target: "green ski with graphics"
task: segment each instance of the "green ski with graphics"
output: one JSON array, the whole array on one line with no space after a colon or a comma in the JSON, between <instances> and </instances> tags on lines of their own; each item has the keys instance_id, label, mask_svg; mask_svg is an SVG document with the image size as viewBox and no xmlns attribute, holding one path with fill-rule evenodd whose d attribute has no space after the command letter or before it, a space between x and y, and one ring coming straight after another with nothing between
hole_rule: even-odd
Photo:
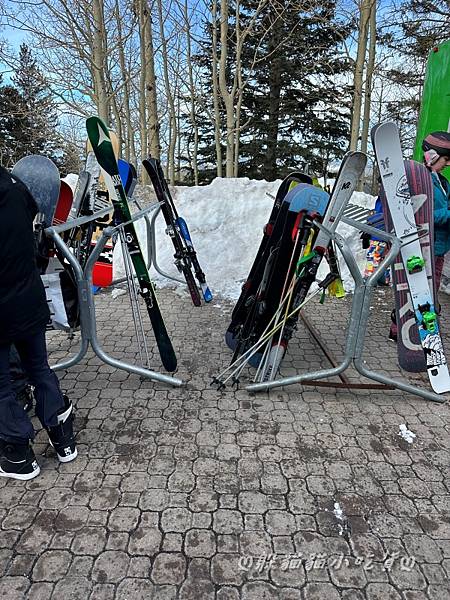
<instances>
[{"instance_id":1,"label":"green ski with graphics","mask_svg":"<svg viewBox=\"0 0 450 600\"><path fill-rule=\"evenodd\" d=\"M86 122L87 133L97 160L105 175L105 180L112 203L119 221L125 223L124 229L127 245L140 287L140 292L145 302L154 332L157 344L164 367L169 371L175 371L177 367L177 359L159 307L154 287L149 275L146 264L139 244L134 225L131 221L131 215L126 194L123 187L119 172L117 160L115 156L107 127L99 117L89 117Z\"/></svg>"}]
</instances>

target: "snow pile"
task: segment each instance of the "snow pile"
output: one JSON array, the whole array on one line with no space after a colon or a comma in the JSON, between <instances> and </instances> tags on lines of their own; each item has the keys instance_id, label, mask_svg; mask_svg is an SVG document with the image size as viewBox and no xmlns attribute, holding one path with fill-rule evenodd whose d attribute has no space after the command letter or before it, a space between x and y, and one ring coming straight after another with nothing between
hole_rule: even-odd
<instances>
[{"instance_id":1,"label":"snow pile","mask_svg":"<svg viewBox=\"0 0 450 600\"><path fill-rule=\"evenodd\" d=\"M206 275L208 283L214 294L234 300L239 297L242 285L248 274L261 241L263 228L267 222L273 206L273 199L280 185L280 181L251 180L247 178L215 178L211 184L204 186L182 187L175 188L174 199L179 215L186 219L200 263ZM174 266L173 257L174 249L171 241L165 233L166 226L163 217L159 215L156 221L157 263L163 271L179 278L181 277ZM352 228L341 223L337 231L349 242L360 268L364 268L366 251L362 249L359 234ZM352 203L372 208L376 199L365 193L355 192L352 198ZM114 251L114 278L122 277L124 273L120 247L118 243ZM159 287L173 286L174 282L162 276L152 268L150 275ZM146 237L144 220L140 220L136 226L142 249L146 254ZM349 291L353 289L353 283L346 266L341 262L344 287ZM328 272L328 267L323 263L319 272L319 278L323 278Z\"/></svg>"},{"instance_id":2,"label":"snow pile","mask_svg":"<svg viewBox=\"0 0 450 600\"><path fill-rule=\"evenodd\" d=\"M411 445L416 437L416 434L409 430L406 424L401 424L399 427L399 431L398 435L400 436L406 441Z\"/></svg>"}]
</instances>

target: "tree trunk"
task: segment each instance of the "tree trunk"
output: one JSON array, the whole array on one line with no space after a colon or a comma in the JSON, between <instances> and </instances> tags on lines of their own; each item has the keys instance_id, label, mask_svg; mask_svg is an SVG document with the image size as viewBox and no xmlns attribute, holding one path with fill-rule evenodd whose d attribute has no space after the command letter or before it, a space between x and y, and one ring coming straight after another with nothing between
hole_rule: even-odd
<instances>
[{"instance_id":1,"label":"tree trunk","mask_svg":"<svg viewBox=\"0 0 450 600\"><path fill-rule=\"evenodd\" d=\"M379 191L379 185L378 181L379 175L377 164L377 161L374 160L373 163L372 175L371 188L371 195L377 196ZM380 122L382 117L383 104L384 90L384 82L385 81L381 80L381 88L379 92L380 96L379 97L378 109L377 114L377 121Z\"/></svg>"},{"instance_id":2,"label":"tree trunk","mask_svg":"<svg viewBox=\"0 0 450 600\"><path fill-rule=\"evenodd\" d=\"M194 145L191 164L194 180L194 185L198 185L199 181L198 166L198 151L199 133L196 116L196 92L194 82L192 62L191 39L191 30L188 11L188 0L185 0L184 7L184 16L186 35L186 51L187 55L186 57L188 70L190 103L190 118L193 130L194 140Z\"/></svg>"},{"instance_id":3,"label":"tree trunk","mask_svg":"<svg viewBox=\"0 0 450 600\"><path fill-rule=\"evenodd\" d=\"M371 105L372 85L375 62L376 48L376 0L372 0L369 27L370 31L369 48L368 61L366 71L366 76L364 98L364 110L361 137L361 151L367 153L371 111ZM358 184L358 191L363 191L364 183L364 173Z\"/></svg>"},{"instance_id":4,"label":"tree trunk","mask_svg":"<svg viewBox=\"0 0 450 600\"><path fill-rule=\"evenodd\" d=\"M153 32L152 21L150 16L150 12L148 8L147 0L145 0L146 4L148 17L148 26L144 29L146 60L146 89L147 119L148 145L144 148L148 148L148 152L155 158L160 159L160 128L158 116L157 99L157 93L155 69L154 55Z\"/></svg>"},{"instance_id":5,"label":"tree trunk","mask_svg":"<svg viewBox=\"0 0 450 600\"><path fill-rule=\"evenodd\" d=\"M220 57L219 85L220 93L224 103L226 114L226 177L232 177L234 172L235 122L234 100L236 84L236 72L234 76L234 80L231 93L228 90L226 75L227 68L228 46L228 33L229 29L228 25L229 11L228 0L221 0L220 31L220 44L221 48ZM236 14L236 22L239 18L239 14Z\"/></svg>"},{"instance_id":6,"label":"tree trunk","mask_svg":"<svg viewBox=\"0 0 450 600\"><path fill-rule=\"evenodd\" d=\"M375 0L372 1L369 26L370 30L369 48L368 61L366 71L366 75L364 99L364 111L361 138L361 152L367 152L368 142L368 136L370 124L371 105L372 85L375 62L376 52L376 4Z\"/></svg>"},{"instance_id":7,"label":"tree trunk","mask_svg":"<svg viewBox=\"0 0 450 600\"><path fill-rule=\"evenodd\" d=\"M159 32L162 49L163 69L163 73L166 96L169 110L169 144L168 149L167 172L171 186L175 184L175 152L177 140L177 127L176 112L173 92L169 76L169 68L168 63L169 59L167 42L164 25L164 20L162 4L162 0L157 0L157 6L159 22Z\"/></svg>"},{"instance_id":8,"label":"tree trunk","mask_svg":"<svg viewBox=\"0 0 450 600\"><path fill-rule=\"evenodd\" d=\"M351 127L350 150L356 150L358 145L358 141L360 125L362 100L363 80L363 75L367 44L368 28L370 16L371 0L361 0L358 39L357 57L355 62L354 81L354 90Z\"/></svg>"},{"instance_id":9,"label":"tree trunk","mask_svg":"<svg viewBox=\"0 0 450 600\"><path fill-rule=\"evenodd\" d=\"M223 172L222 165L221 127L221 120L219 96L218 58L217 53L218 38L217 31L217 0L212 1L212 79L213 95L214 117L214 132L216 153L217 169L216 167L217 177L222 177Z\"/></svg>"},{"instance_id":10,"label":"tree trunk","mask_svg":"<svg viewBox=\"0 0 450 600\"><path fill-rule=\"evenodd\" d=\"M264 157L263 168L263 177L269 181L275 180L277 176L277 164L276 166L279 125L279 118L281 91L281 72L279 56L275 53L274 60L270 61L269 82L269 100L267 130L267 150ZM271 33L270 40L269 52L275 52L280 42L280 25L278 20Z\"/></svg>"},{"instance_id":11,"label":"tree trunk","mask_svg":"<svg viewBox=\"0 0 450 600\"><path fill-rule=\"evenodd\" d=\"M147 106L146 101L147 79L148 75L147 70L147 63L148 59L146 45L146 30L148 29L150 20L147 2L147 0L137 0L137 9L139 29L139 39L140 61L141 65L139 83L139 96L138 100L139 116L140 148L141 146L141 160L146 157L146 151L148 146L147 127ZM146 184L150 181L145 169L142 172L142 183Z\"/></svg>"},{"instance_id":12,"label":"tree trunk","mask_svg":"<svg viewBox=\"0 0 450 600\"><path fill-rule=\"evenodd\" d=\"M103 2L100 0L93 0L92 10L94 26L93 43L92 52L93 50L93 59L92 70L93 76L94 94L97 106L99 116L108 126L110 113L109 104L109 100L105 78L104 74L106 65L106 50L104 42L105 38L105 30L103 10Z\"/></svg>"},{"instance_id":13,"label":"tree trunk","mask_svg":"<svg viewBox=\"0 0 450 600\"><path fill-rule=\"evenodd\" d=\"M125 44L122 27L122 19L118 0L115 0L115 8L117 27L118 38L119 40L118 47L120 70L123 83L123 98L124 122L126 131L125 135L122 134L125 147L125 157L127 161L136 164L136 154L133 131L130 106L130 74L127 67L124 48Z\"/></svg>"}]
</instances>

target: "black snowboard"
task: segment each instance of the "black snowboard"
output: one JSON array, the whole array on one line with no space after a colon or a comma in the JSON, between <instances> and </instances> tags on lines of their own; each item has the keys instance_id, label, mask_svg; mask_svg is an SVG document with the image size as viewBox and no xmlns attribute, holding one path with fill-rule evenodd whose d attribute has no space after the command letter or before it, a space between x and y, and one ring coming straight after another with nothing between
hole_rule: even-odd
<instances>
[{"instance_id":1,"label":"black snowboard","mask_svg":"<svg viewBox=\"0 0 450 600\"><path fill-rule=\"evenodd\" d=\"M289 206L284 201L292 183L312 184L312 180L309 176L299 172L293 172L286 177L279 187L269 219L264 229L263 237L246 281L243 285L241 294L233 310L231 322L227 330L226 343L230 346L231 339L247 320L252 310L256 296L263 280L269 258L274 259L271 255L282 235L284 229Z\"/></svg>"},{"instance_id":2,"label":"black snowboard","mask_svg":"<svg viewBox=\"0 0 450 600\"><path fill-rule=\"evenodd\" d=\"M49 159L45 157L37 155L30 155L19 160L12 170L12 174L25 184L38 205L39 212L43 215L42 219L44 227L48 227L52 225L53 218L58 200L60 189L60 174L55 164Z\"/></svg>"}]
</instances>

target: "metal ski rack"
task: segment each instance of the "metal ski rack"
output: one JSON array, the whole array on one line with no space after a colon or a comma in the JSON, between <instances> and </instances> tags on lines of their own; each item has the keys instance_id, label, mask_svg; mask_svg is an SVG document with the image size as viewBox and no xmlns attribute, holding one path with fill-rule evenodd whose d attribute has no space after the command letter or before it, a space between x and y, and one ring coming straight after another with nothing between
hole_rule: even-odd
<instances>
[{"instance_id":1,"label":"metal ski rack","mask_svg":"<svg viewBox=\"0 0 450 600\"><path fill-rule=\"evenodd\" d=\"M161 210L159 202L154 213L151 218L148 231L150 232L148 239L149 258L150 264L154 267L156 271L164 277L182 284L187 285L185 280L169 274L163 271L157 262L157 251L155 231L155 221Z\"/></svg>"},{"instance_id":2,"label":"metal ski rack","mask_svg":"<svg viewBox=\"0 0 450 600\"><path fill-rule=\"evenodd\" d=\"M45 230L46 235L51 238L64 257L70 264L74 272L78 295L80 314L80 322L81 342L80 347L75 356L52 366L55 371L69 368L80 362L87 352L90 345L97 356L105 363L115 368L134 373L144 378L153 380L176 387L184 385L183 381L177 378L149 370L143 367L130 364L110 356L104 351L98 339L97 332L94 297L92 289L92 270L108 239L121 229L123 224L113 227L109 226L103 229L102 234L86 263L84 272L79 262L58 234L76 227L83 225L95 220L107 213L112 211L111 207L102 210L92 215L71 220L61 225L50 227ZM153 205L148 208L133 215L131 219L133 222L156 209L157 205Z\"/></svg>"},{"instance_id":3,"label":"metal ski rack","mask_svg":"<svg viewBox=\"0 0 450 600\"><path fill-rule=\"evenodd\" d=\"M265 382L251 384L245 387L250 392L259 392L278 387L316 380L321 380L329 377L338 376L353 364L356 371L365 377L390 387L390 389L398 389L438 403L446 403L446 397L387 376L381 373L368 369L365 365L363 358L363 353L369 318L370 305L375 287L378 281L383 274L393 263L400 250L402 243L400 239L393 235L347 217L342 217L342 221L358 230L366 232L390 243L391 247L385 259L367 279L363 278L355 259L347 242L338 233L328 230L317 222L318 227L328 233L338 246L355 283L351 312L347 330L346 344L344 352L344 359L340 364L331 368Z\"/></svg>"}]
</instances>

